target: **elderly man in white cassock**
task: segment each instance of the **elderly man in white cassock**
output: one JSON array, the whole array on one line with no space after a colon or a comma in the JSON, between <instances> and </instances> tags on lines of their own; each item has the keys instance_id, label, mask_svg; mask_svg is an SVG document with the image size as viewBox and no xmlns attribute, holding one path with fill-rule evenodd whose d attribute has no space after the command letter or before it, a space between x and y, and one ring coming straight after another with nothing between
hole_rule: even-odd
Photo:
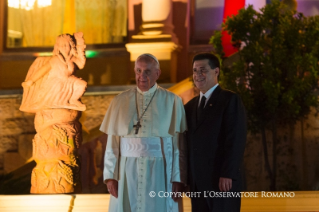
<instances>
[{"instance_id":1,"label":"elderly man in white cassock","mask_svg":"<svg viewBox=\"0 0 319 212\"><path fill-rule=\"evenodd\" d=\"M134 69L137 87L126 91L115 97L110 106L105 116L102 124L100 130L108 135L107 147L106 148L104 166L104 180L111 195L109 208L109 212L173 212L181 210L181 199L179 195L171 195L182 191L186 182L186 163L183 133L186 129L186 124L184 108L181 99L176 95L159 86L156 82L161 73L160 66L156 57L150 54L142 54L137 58Z\"/></svg>"}]
</instances>

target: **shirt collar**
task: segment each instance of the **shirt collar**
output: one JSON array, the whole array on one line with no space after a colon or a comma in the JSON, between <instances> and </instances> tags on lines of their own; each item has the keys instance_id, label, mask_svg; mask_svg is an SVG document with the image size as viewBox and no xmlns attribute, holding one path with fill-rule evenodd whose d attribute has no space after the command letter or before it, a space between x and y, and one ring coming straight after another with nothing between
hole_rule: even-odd
<instances>
[{"instance_id":1,"label":"shirt collar","mask_svg":"<svg viewBox=\"0 0 319 212\"><path fill-rule=\"evenodd\" d=\"M200 101L203 95L204 97L205 95L207 101L211 96L213 92L219 84L217 83L216 85L212 87L204 94L201 92L200 93Z\"/></svg>"},{"instance_id":2,"label":"shirt collar","mask_svg":"<svg viewBox=\"0 0 319 212\"><path fill-rule=\"evenodd\" d=\"M155 92L157 88L157 83L155 83L149 90L144 92L145 91L141 91L137 86L137 90L140 94L144 95L151 94Z\"/></svg>"}]
</instances>

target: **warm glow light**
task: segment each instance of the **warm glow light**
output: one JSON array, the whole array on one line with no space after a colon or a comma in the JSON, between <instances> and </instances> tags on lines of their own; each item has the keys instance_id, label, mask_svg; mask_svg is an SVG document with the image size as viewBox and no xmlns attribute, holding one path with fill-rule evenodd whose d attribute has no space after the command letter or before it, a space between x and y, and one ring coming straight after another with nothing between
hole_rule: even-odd
<instances>
[{"instance_id":1,"label":"warm glow light","mask_svg":"<svg viewBox=\"0 0 319 212\"><path fill-rule=\"evenodd\" d=\"M8 3L9 8L10 7L19 9L20 4L20 0L9 0Z\"/></svg>"},{"instance_id":2,"label":"warm glow light","mask_svg":"<svg viewBox=\"0 0 319 212\"><path fill-rule=\"evenodd\" d=\"M51 52L38 52L40 53L36 53L32 54L36 57L43 56L51 56L54 54Z\"/></svg>"},{"instance_id":3,"label":"warm glow light","mask_svg":"<svg viewBox=\"0 0 319 212\"><path fill-rule=\"evenodd\" d=\"M180 95L189 90L194 88L193 82L191 78L192 77L189 77L184 80L180 82L169 88L167 89L170 91L178 95Z\"/></svg>"},{"instance_id":4,"label":"warm glow light","mask_svg":"<svg viewBox=\"0 0 319 212\"><path fill-rule=\"evenodd\" d=\"M38 7L44 7L51 6L51 0L38 0Z\"/></svg>"},{"instance_id":5,"label":"warm glow light","mask_svg":"<svg viewBox=\"0 0 319 212\"><path fill-rule=\"evenodd\" d=\"M36 0L20 0L20 8L27 10L29 10L33 9L35 1Z\"/></svg>"},{"instance_id":6,"label":"warm glow light","mask_svg":"<svg viewBox=\"0 0 319 212\"><path fill-rule=\"evenodd\" d=\"M98 54L98 52L96 51L89 50L87 51L86 52L86 57L89 58L93 58L97 56ZM36 53L32 54L36 57L43 56L51 56L53 55L52 52L38 52L40 53Z\"/></svg>"},{"instance_id":7,"label":"warm glow light","mask_svg":"<svg viewBox=\"0 0 319 212\"><path fill-rule=\"evenodd\" d=\"M8 6L10 7L19 9L19 8L27 10L31 10L33 9L36 2L36 0L8 0ZM52 2L52 0L38 0L37 3L37 4L39 8L44 7L51 6Z\"/></svg>"}]
</instances>

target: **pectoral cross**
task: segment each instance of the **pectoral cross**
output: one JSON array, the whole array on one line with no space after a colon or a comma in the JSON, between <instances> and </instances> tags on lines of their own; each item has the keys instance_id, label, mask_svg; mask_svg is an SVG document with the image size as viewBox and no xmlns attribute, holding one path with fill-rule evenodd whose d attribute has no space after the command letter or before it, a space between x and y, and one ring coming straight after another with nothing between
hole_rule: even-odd
<instances>
[{"instance_id":1,"label":"pectoral cross","mask_svg":"<svg viewBox=\"0 0 319 212\"><path fill-rule=\"evenodd\" d=\"M141 127L140 122L139 120L136 125L133 125L133 126L135 129L135 134L138 134L139 128Z\"/></svg>"}]
</instances>

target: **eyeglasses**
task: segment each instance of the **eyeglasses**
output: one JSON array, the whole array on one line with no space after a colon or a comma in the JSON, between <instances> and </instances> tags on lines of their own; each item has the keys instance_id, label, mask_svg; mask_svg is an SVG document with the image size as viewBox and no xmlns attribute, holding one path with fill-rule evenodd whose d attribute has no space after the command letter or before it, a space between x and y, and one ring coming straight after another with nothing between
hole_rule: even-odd
<instances>
[{"instance_id":1,"label":"eyeglasses","mask_svg":"<svg viewBox=\"0 0 319 212\"><path fill-rule=\"evenodd\" d=\"M195 74L200 75L206 75L210 70L204 69L196 70L195 68L193 71L193 75L197 75ZM212 69L211 70L212 70L216 69L214 68Z\"/></svg>"}]
</instances>

